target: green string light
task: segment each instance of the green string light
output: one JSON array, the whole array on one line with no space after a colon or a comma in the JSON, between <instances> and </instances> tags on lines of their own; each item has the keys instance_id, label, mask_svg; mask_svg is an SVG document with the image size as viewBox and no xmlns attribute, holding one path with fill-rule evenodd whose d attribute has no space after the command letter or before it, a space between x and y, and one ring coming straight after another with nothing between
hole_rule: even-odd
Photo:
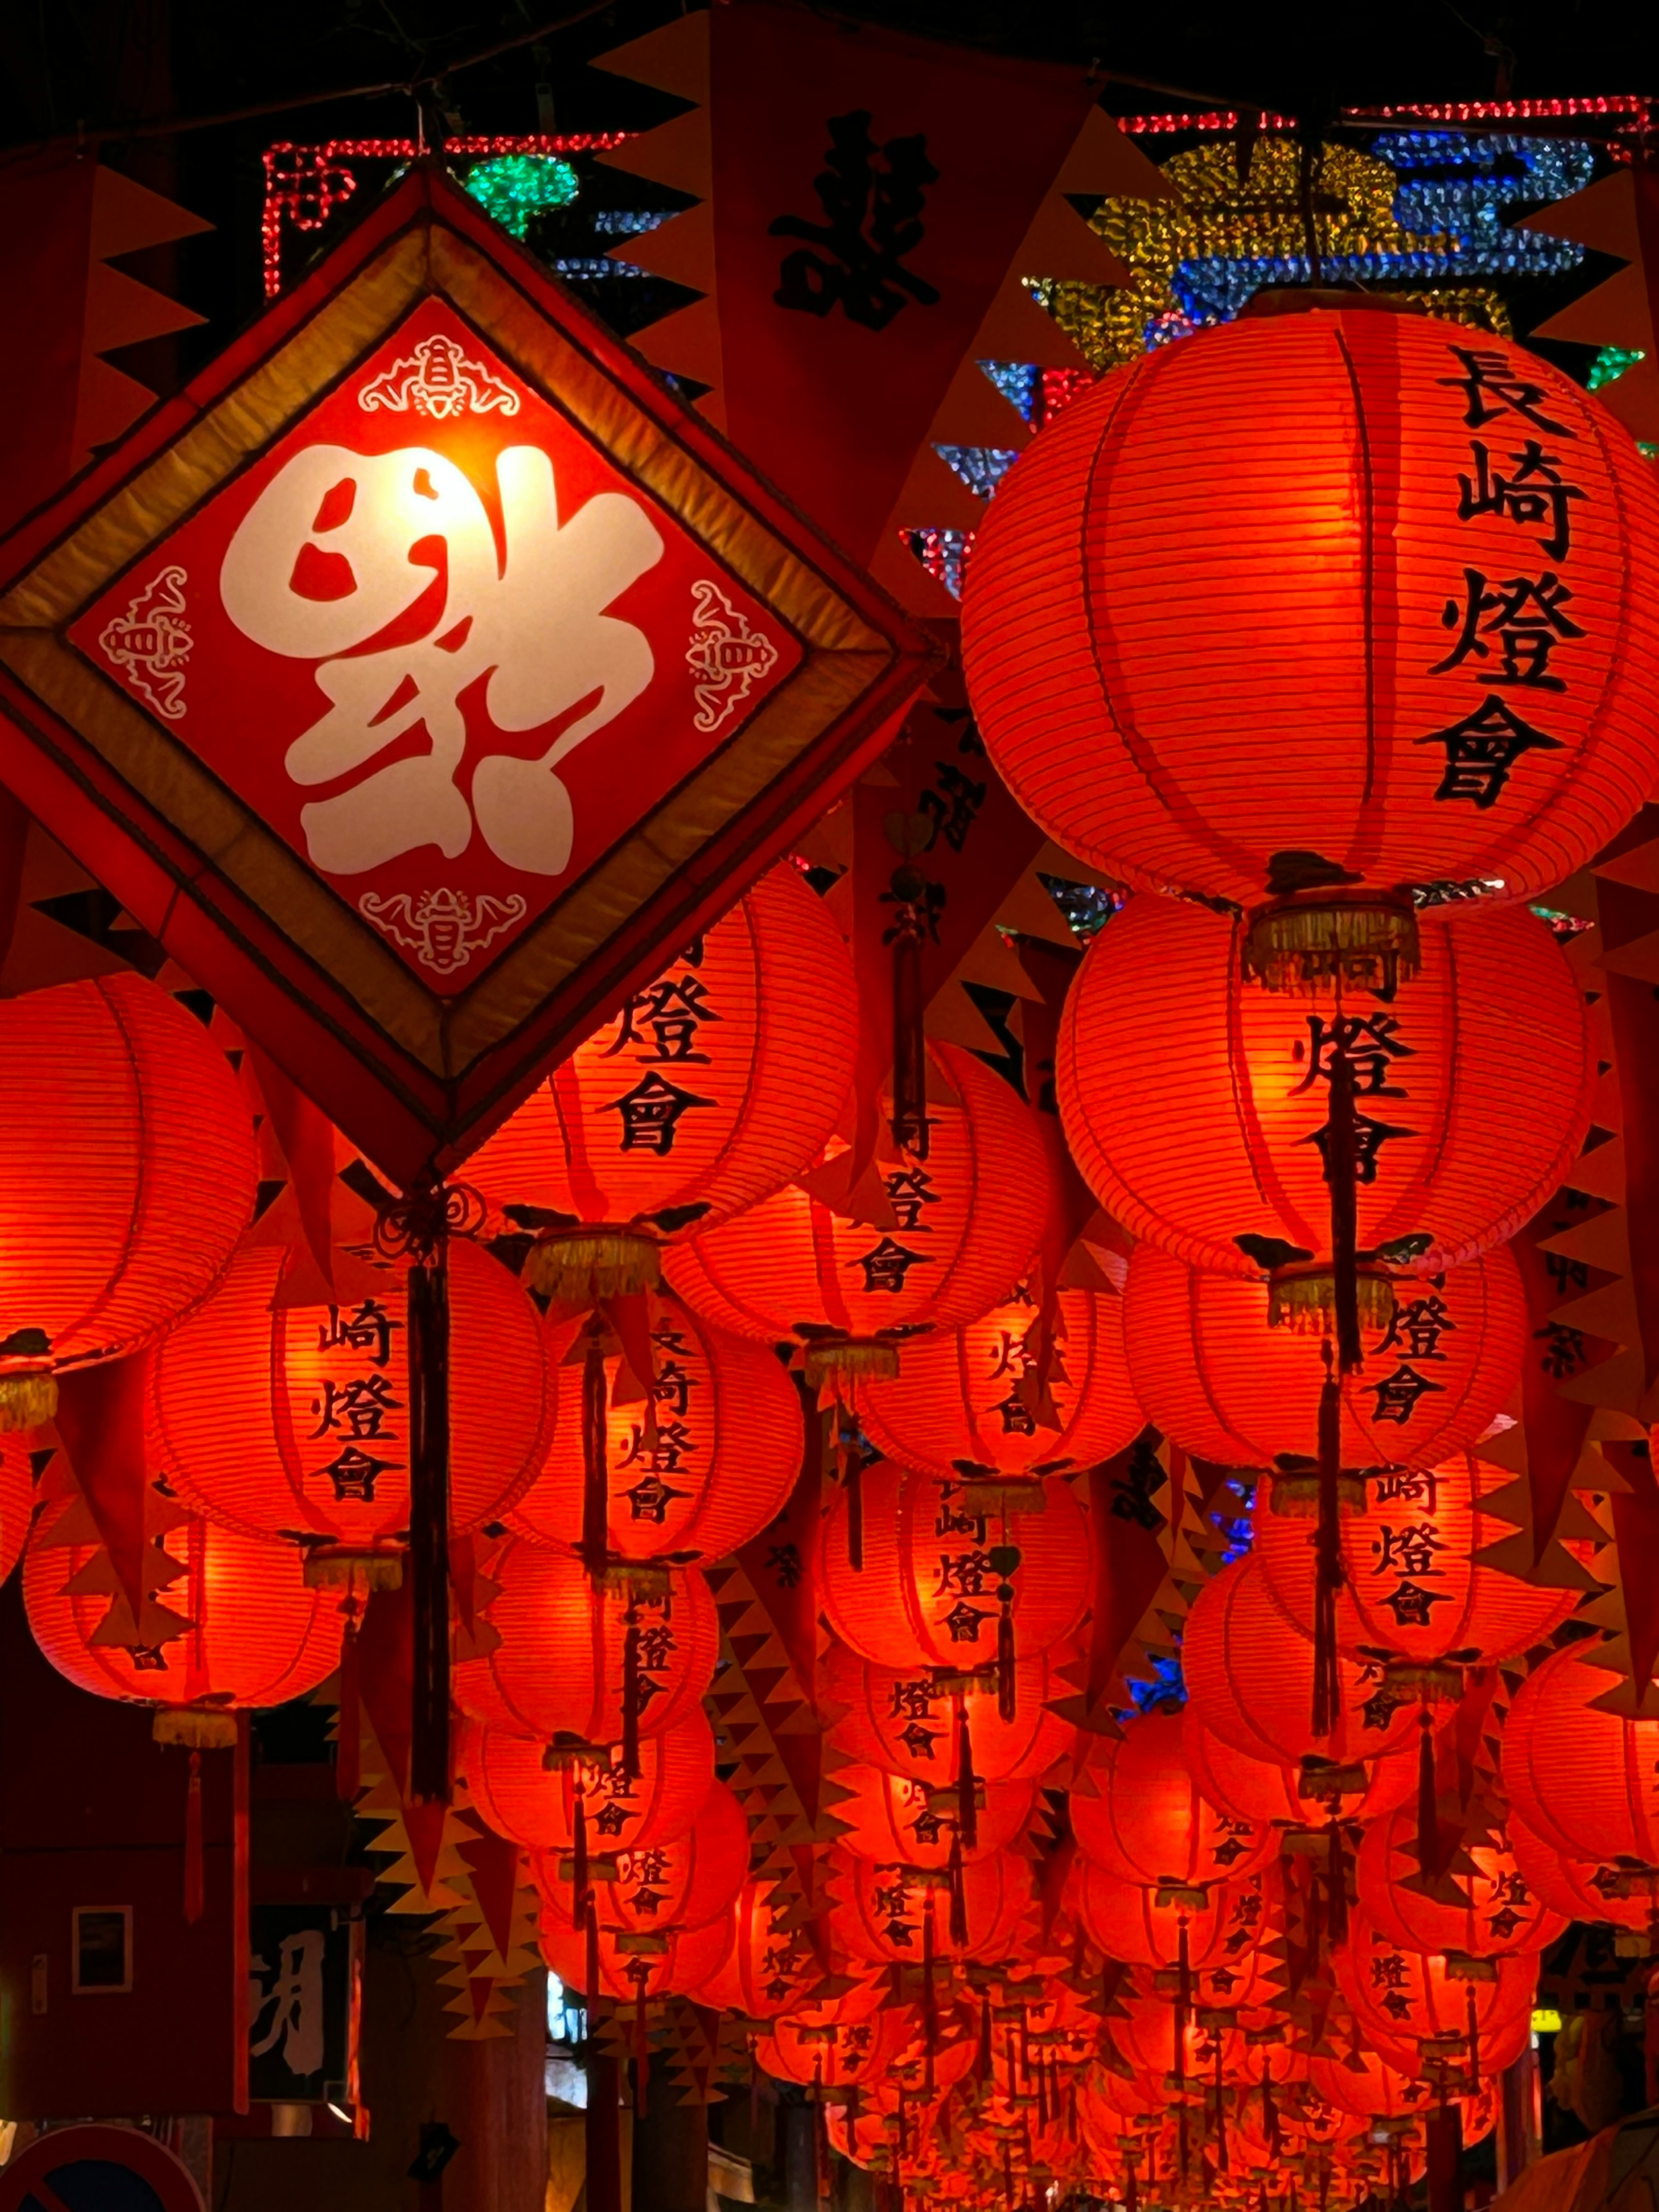
<instances>
[{"instance_id":1,"label":"green string light","mask_svg":"<svg viewBox=\"0 0 1659 2212\"><path fill-rule=\"evenodd\" d=\"M1595 392L1624 374L1629 368L1645 357L1644 349L1604 346L1600 350L1589 373L1587 386L1589 391Z\"/></svg>"},{"instance_id":2,"label":"green string light","mask_svg":"<svg viewBox=\"0 0 1659 2212\"><path fill-rule=\"evenodd\" d=\"M574 202L580 187L575 168L561 156L526 153L501 156L475 164L465 180L465 189L498 224L522 241L532 217Z\"/></svg>"}]
</instances>

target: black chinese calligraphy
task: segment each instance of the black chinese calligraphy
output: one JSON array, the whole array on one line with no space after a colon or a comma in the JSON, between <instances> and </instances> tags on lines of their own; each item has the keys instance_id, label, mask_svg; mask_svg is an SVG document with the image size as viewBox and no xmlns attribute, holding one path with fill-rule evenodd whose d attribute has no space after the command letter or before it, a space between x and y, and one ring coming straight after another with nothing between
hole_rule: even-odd
<instances>
[{"instance_id":1,"label":"black chinese calligraphy","mask_svg":"<svg viewBox=\"0 0 1659 2212\"><path fill-rule=\"evenodd\" d=\"M937 288L904 264L923 240L926 188L939 179L921 134L890 138L878 148L871 134L871 112L862 110L829 118L830 143L824 168L813 180L824 219L817 223L795 216L781 216L770 224L769 235L805 241L782 258L774 298L778 306L824 318L838 306L848 320L871 331L884 331L907 304L935 305L941 296Z\"/></svg>"}]
</instances>

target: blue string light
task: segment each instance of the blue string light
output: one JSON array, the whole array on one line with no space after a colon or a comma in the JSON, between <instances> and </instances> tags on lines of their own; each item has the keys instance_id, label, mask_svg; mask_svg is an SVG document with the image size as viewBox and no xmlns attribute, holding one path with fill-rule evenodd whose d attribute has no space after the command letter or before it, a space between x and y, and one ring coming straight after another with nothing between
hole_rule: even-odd
<instances>
[{"instance_id":1,"label":"blue string light","mask_svg":"<svg viewBox=\"0 0 1659 2212\"><path fill-rule=\"evenodd\" d=\"M1019 455L1017 449L938 444L933 448L961 480L979 498L988 500L994 493L1003 476Z\"/></svg>"}]
</instances>

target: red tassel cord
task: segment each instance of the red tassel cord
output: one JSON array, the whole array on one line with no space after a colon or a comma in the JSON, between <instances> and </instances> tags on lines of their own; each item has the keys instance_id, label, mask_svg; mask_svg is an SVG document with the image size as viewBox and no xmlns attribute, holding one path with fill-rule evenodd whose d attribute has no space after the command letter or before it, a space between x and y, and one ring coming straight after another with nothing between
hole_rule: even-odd
<instances>
[{"instance_id":1,"label":"red tassel cord","mask_svg":"<svg viewBox=\"0 0 1659 2212\"><path fill-rule=\"evenodd\" d=\"M201 1919L204 1908L204 1870L201 1764L200 1750L191 1750L185 1811L183 1913L186 1922L193 1924Z\"/></svg>"},{"instance_id":2,"label":"red tassel cord","mask_svg":"<svg viewBox=\"0 0 1659 2212\"><path fill-rule=\"evenodd\" d=\"M573 1918L580 1923L587 1909L592 1896L589 1868L585 1795L579 1771L575 1787L573 1853Z\"/></svg>"},{"instance_id":3,"label":"red tassel cord","mask_svg":"<svg viewBox=\"0 0 1659 2212\"><path fill-rule=\"evenodd\" d=\"M605 1571L609 1547L608 1515L608 1385L605 1360L603 1325L597 1316L587 1323L588 1343L583 1365L581 1406L583 1486L580 1550L589 1573L598 1578Z\"/></svg>"},{"instance_id":4,"label":"red tassel cord","mask_svg":"<svg viewBox=\"0 0 1659 2212\"><path fill-rule=\"evenodd\" d=\"M864 1565L864 1522L861 1463L854 1455L846 1461L843 1480L848 1501L847 1519L848 1566L854 1572L861 1572Z\"/></svg>"},{"instance_id":5,"label":"red tassel cord","mask_svg":"<svg viewBox=\"0 0 1659 2212\"><path fill-rule=\"evenodd\" d=\"M630 1599L627 1612L623 1650L622 1715L623 1737L621 1768L624 1779L637 1782L642 1775L639 1747L639 1722L641 1709L640 1631L636 1601Z\"/></svg>"},{"instance_id":6,"label":"red tassel cord","mask_svg":"<svg viewBox=\"0 0 1659 2212\"><path fill-rule=\"evenodd\" d=\"M347 1804L354 1803L360 1790L361 1716L358 1601L354 1594L349 1595L342 1609L345 1615L340 1670L335 1784L337 1800Z\"/></svg>"},{"instance_id":7,"label":"red tassel cord","mask_svg":"<svg viewBox=\"0 0 1659 2212\"><path fill-rule=\"evenodd\" d=\"M979 2085L994 2087L994 2070L992 2014L989 1994L982 1991L981 2002L980 2036L975 2078Z\"/></svg>"},{"instance_id":8,"label":"red tassel cord","mask_svg":"<svg viewBox=\"0 0 1659 2212\"><path fill-rule=\"evenodd\" d=\"M988 1566L1000 1578L994 1591L1000 1608L997 1627L997 1653L996 1659L999 1717L1006 1724L1016 1718L1016 1647L1012 1608L1016 1592L1012 1578L1019 1566L1021 1556L1018 1548L1006 1543L991 1548L988 1554Z\"/></svg>"},{"instance_id":9,"label":"red tassel cord","mask_svg":"<svg viewBox=\"0 0 1659 2212\"><path fill-rule=\"evenodd\" d=\"M1174 2061L1172 2069L1178 2085L1185 2085L1185 2036L1190 2015L1191 1996L1190 1954L1188 1921L1183 1912L1178 1923L1177 1980L1176 2003L1174 2013Z\"/></svg>"},{"instance_id":10,"label":"red tassel cord","mask_svg":"<svg viewBox=\"0 0 1659 2212\"><path fill-rule=\"evenodd\" d=\"M966 1950L969 1941L961 1837L959 1833L953 1837L948 1864L948 1877L950 1887L949 1928L951 1944L959 1950Z\"/></svg>"},{"instance_id":11,"label":"red tassel cord","mask_svg":"<svg viewBox=\"0 0 1659 2212\"><path fill-rule=\"evenodd\" d=\"M1331 1348L1328 1340L1322 1347L1326 1370L1317 1411L1318 1504L1315 1545L1314 1666L1311 1723L1316 1738L1328 1737L1336 1724L1340 1705L1336 1640L1336 1598L1345 1579L1340 1559L1339 1498L1341 1442L1341 1389L1333 1372Z\"/></svg>"},{"instance_id":12,"label":"red tassel cord","mask_svg":"<svg viewBox=\"0 0 1659 2212\"><path fill-rule=\"evenodd\" d=\"M1426 1697L1420 1708L1418 1769L1417 1839L1419 1869L1425 1879L1432 1879L1441 1872L1434 1749L1431 1710Z\"/></svg>"},{"instance_id":13,"label":"red tassel cord","mask_svg":"<svg viewBox=\"0 0 1659 2212\"><path fill-rule=\"evenodd\" d=\"M1127 2154L1124 2160L1123 2204L1125 2212L1139 2212L1139 2195L1135 2159Z\"/></svg>"},{"instance_id":14,"label":"red tassel cord","mask_svg":"<svg viewBox=\"0 0 1659 2212\"><path fill-rule=\"evenodd\" d=\"M410 1793L416 1800L447 1803L451 1797L450 1693L451 1620L448 1540L450 1482L450 1312L447 1256L448 1236L441 1221L420 1247L408 1276L410 1492L409 1561L414 1646L410 1764ZM441 1206L444 1194L440 1188L433 1202Z\"/></svg>"},{"instance_id":15,"label":"red tassel cord","mask_svg":"<svg viewBox=\"0 0 1659 2212\"><path fill-rule=\"evenodd\" d=\"M893 872L884 901L894 905L894 921L884 933L884 942L892 947L893 1086L890 1127L894 1144L919 1160L927 1160L929 1149L929 1126L926 1106L927 1061L924 1030L925 995L921 964L921 945L929 935L938 938L931 894L936 890L918 869L908 862Z\"/></svg>"},{"instance_id":16,"label":"red tassel cord","mask_svg":"<svg viewBox=\"0 0 1659 2212\"><path fill-rule=\"evenodd\" d=\"M1328 1829L1328 1925L1332 1945L1339 1948L1347 1938L1347 1879L1340 1820L1332 1820Z\"/></svg>"},{"instance_id":17,"label":"red tassel cord","mask_svg":"<svg viewBox=\"0 0 1659 2212\"><path fill-rule=\"evenodd\" d=\"M938 2049L939 2027L933 1968L935 1954L934 1893L930 1887L925 1895L923 1923L923 1971L924 2089L930 2098L934 2091L934 2067Z\"/></svg>"},{"instance_id":18,"label":"red tassel cord","mask_svg":"<svg viewBox=\"0 0 1659 2212\"><path fill-rule=\"evenodd\" d=\"M1334 1298L1338 1364L1340 1374L1348 1375L1362 1367L1364 1354L1359 1327L1357 1268L1358 1160L1354 1060L1338 1044L1329 1055L1326 1176L1329 1188L1334 1271Z\"/></svg>"},{"instance_id":19,"label":"red tassel cord","mask_svg":"<svg viewBox=\"0 0 1659 2212\"><path fill-rule=\"evenodd\" d=\"M971 1736L965 1692L959 1688L952 1693L956 1734L957 1819L959 1839L962 1846L970 1850L977 1847L977 1781L973 1765Z\"/></svg>"},{"instance_id":20,"label":"red tassel cord","mask_svg":"<svg viewBox=\"0 0 1659 2212\"><path fill-rule=\"evenodd\" d=\"M1214 2084L1215 2106L1215 2135L1218 2170L1224 2174L1230 2171L1225 2124L1224 2067L1224 2040L1218 2032L1215 2037Z\"/></svg>"}]
</instances>

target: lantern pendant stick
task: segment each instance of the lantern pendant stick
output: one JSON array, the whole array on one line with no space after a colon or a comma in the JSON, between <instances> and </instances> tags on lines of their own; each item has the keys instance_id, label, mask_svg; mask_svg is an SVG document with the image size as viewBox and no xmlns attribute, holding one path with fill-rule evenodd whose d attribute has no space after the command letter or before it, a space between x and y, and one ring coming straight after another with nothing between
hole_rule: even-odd
<instances>
[{"instance_id":1,"label":"lantern pendant stick","mask_svg":"<svg viewBox=\"0 0 1659 2212\"><path fill-rule=\"evenodd\" d=\"M584 1482L580 1547L588 1572L597 1579L605 1574L608 1548L608 1388L605 1361L603 1326L596 1315L587 1325L588 1341L583 1362L581 1409Z\"/></svg>"},{"instance_id":2,"label":"lantern pendant stick","mask_svg":"<svg viewBox=\"0 0 1659 2212\"><path fill-rule=\"evenodd\" d=\"M928 897L933 888L918 869L908 861L894 871L885 898L894 905L894 921L884 933L883 941L892 947L893 1086L890 1127L894 1144L919 1160L927 1160L929 1148L929 1127L927 1111L927 1054L923 1024L925 997L921 961L921 943L930 933L937 942L937 923Z\"/></svg>"},{"instance_id":3,"label":"lantern pendant stick","mask_svg":"<svg viewBox=\"0 0 1659 2212\"><path fill-rule=\"evenodd\" d=\"M1340 1385L1332 1370L1331 1346L1328 1338L1321 1346L1326 1370L1318 1409L1318 1486L1315 1550L1316 1557L1314 1644L1311 1726L1315 1737L1328 1736L1335 1726L1340 1706L1340 1686L1336 1644L1335 1598L1343 1583L1339 1521L1342 1404Z\"/></svg>"},{"instance_id":4,"label":"lantern pendant stick","mask_svg":"<svg viewBox=\"0 0 1659 2212\"><path fill-rule=\"evenodd\" d=\"M445 1802L449 1798L449 1568L447 1546L449 1494L449 1316L447 1236L441 1229L425 1251L416 1251L409 1285L410 1483L410 1550L413 1607L414 1683L410 1777L411 1796Z\"/></svg>"}]
</instances>

